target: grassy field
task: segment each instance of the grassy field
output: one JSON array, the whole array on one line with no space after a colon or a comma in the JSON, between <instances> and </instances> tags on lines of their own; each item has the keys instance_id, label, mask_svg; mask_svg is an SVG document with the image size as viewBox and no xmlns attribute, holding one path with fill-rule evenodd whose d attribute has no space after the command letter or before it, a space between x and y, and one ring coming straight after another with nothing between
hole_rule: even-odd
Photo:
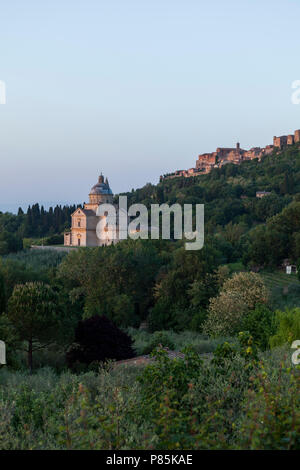
<instances>
[{"instance_id":1,"label":"grassy field","mask_svg":"<svg viewBox=\"0 0 300 470\"><path fill-rule=\"evenodd\" d=\"M291 285L299 283L298 279L296 274L292 273L294 274L289 275L284 272L280 271L276 271L274 272L265 272L261 273L262 276L267 287L271 289L278 287L282 287L282 288L291 286Z\"/></svg>"},{"instance_id":2,"label":"grassy field","mask_svg":"<svg viewBox=\"0 0 300 470\"><path fill-rule=\"evenodd\" d=\"M296 274L287 275L287 274L281 271L277 271L273 272L264 272L260 273L266 285L270 291L271 295L271 307L278 309L283 309L293 307L300 307L300 283Z\"/></svg>"}]
</instances>

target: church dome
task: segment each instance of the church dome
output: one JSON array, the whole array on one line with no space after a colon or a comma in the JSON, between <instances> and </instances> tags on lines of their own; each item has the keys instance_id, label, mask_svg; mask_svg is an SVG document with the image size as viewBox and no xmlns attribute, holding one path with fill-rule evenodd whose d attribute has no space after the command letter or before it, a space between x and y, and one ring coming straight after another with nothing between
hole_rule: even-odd
<instances>
[{"instance_id":1,"label":"church dome","mask_svg":"<svg viewBox=\"0 0 300 470\"><path fill-rule=\"evenodd\" d=\"M90 195L111 195L113 194L112 191L109 186L108 180L106 179L104 183L104 178L102 174L99 176L98 183L96 184L91 188Z\"/></svg>"}]
</instances>

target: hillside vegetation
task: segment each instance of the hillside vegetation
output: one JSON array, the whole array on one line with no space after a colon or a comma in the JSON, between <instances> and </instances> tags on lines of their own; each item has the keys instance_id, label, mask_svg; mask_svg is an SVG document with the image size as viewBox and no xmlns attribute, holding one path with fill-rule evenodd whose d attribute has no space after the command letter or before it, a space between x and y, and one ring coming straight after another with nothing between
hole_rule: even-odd
<instances>
[{"instance_id":1,"label":"hillside vegetation","mask_svg":"<svg viewBox=\"0 0 300 470\"><path fill-rule=\"evenodd\" d=\"M7 365L0 368L0 449L299 449L300 406L299 401L299 366L291 362L292 354L291 345L300 335L300 148L296 145L258 161L246 162L239 166L229 165L203 176L168 180L127 193L130 203L177 203L205 204L205 245L200 251L186 251L183 240L125 240L112 246L72 250L69 254L52 251L24 250L30 236L36 240L46 235L59 242L71 208L57 209L48 225L46 214L36 205L26 214L0 214L0 337L7 346ZM153 359L145 366L123 366L112 362L152 353ZM284 261L298 265L298 274L286 275L283 269ZM255 196L258 190L270 191L272 195L259 199ZM166 349L183 353L174 359L168 357Z\"/></svg>"}]
</instances>

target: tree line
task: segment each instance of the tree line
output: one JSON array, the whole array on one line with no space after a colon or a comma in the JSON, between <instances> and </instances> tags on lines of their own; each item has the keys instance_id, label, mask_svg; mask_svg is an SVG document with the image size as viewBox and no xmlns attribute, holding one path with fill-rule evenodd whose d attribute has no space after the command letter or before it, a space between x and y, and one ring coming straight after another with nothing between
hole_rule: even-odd
<instances>
[{"instance_id":1,"label":"tree line","mask_svg":"<svg viewBox=\"0 0 300 470\"><path fill-rule=\"evenodd\" d=\"M66 229L70 227L71 215L76 209L77 205L64 206L58 205L47 210L42 206L37 203L29 206L26 213L20 207L17 214L5 213L0 213L0 255L2 255L17 251L23 248L23 240L27 238L33 238L52 237L56 235L61 235Z\"/></svg>"}]
</instances>

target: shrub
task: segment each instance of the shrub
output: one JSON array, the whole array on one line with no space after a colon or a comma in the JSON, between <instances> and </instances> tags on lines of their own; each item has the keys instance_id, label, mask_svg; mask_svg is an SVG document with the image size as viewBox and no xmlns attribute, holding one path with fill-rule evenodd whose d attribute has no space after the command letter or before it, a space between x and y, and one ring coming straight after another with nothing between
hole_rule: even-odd
<instances>
[{"instance_id":1,"label":"shrub","mask_svg":"<svg viewBox=\"0 0 300 470\"><path fill-rule=\"evenodd\" d=\"M163 331L156 331L152 336L151 340L145 347L143 351L143 354L148 354L153 351L153 350L159 346L173 350L175 349L175 345L173 341L171 339L167 332Z\"/></svg>"},{"instance_id":2,"label":"shrub","mask_svg":"<svg viewBox=\"0 0 300 470\"><path fill-rule=\"evenodd\" d=\"M249 377L252 373L256 358L255 351L251 346L251 338L245 334L240 334L240 352L235 346L226 344L218 349L218 360L214 362L204 362L190 347L184 350L185 355L184 359L170 359L165 351L159 349L154 353L155 361L146 367L138 378L142 387L141 392L143 407L139 412L154 426L154 432L157 437L155 444L155 449L223 449L230 448L232 435L232 421L239 413L244 393L249 384ZM151 443L150 439L146 444L146 449Z\"/></svg>"},{"instance_id":3,"label":"shrub","mask_svg":"<svg viewBox=\"0 0 300 470\"><path fill-rule=\"evenodd\" d=\"M280 346L286 343L291 343L295 340L298 340L300 337L300 308L296 308L292 309L287 309L284 311L275 311L275 321L277 326L277 330L274 336L270 337L270 343L271 347Z\"/></svg>"},{"instance_id":4,"label":"shrub","mask_svg":"<svg viewBox=\"0 0 300 470\"><path fill-rule=\"evenodd\" d=\"M0 450L47 449L100 449L141 448L146 423L135 422L134 411L140 406L138 385L135 380L138 370L132 367L127 369L125 374L121 367L110 371L99 369L96 373L90 372L78 375L67 372L58 375L49 369L42 369L30 376L26 373L14 372L7 370L0 370L1 395L0 400Z\"/></svg>"},{"instance_id":5,"label":"shrub","mask_svg":"<svg viewBox=\"0 0 300 470\"><path fill-rule=\"evenodd\" d=\"M266 304L268 300L268 292L261 277L258 274L252 273L241 272L233 275L233 277L225 281L222 289L219 295L211 300L208 311L208 316L203 327L203 332L212 336L220 336L233 335L242 330L242 323L244 318L250 310L254 310L258 304Z\"/></svg>"},{"instance_id":6,"label":"shrub","mask_svg":"<svg viewBox=\"0 0 300 470\"><path fill-rule=\"evenodd\" d=\"M63 234L55 234L51 236L50 236L45 239L44 244L49 245L59 245L64 243L64 238Z\"/></svg>"},{"instance_id":7,"label":"shrub","mask_svg":"<svg viewBox=\"0 0 300 470\"><path fill-rule=\"evenodd\" d=\"M200 354L213 352L217 347L217 346L228 339L232 342L236 342L236 338L220 337L213 339L193 331L186 330L178 333L168 330L162 332L165 333L173 344L175 350L180 351L189 346L193 347L196 352ZM133 346L138 356L139 355L144 354L145 348L148 348L149 344L152 340L154 333L152 334L147 331L131 328L127 329L128 334L132 337L134 342Z\"/></svg>"},{"instance_id":8,"label":"shrub","mask_svg":"<svg viewBox=\"0 0 300 470\"><path fill-rule=\"evenodd\" d=\"M274 313L264 305L258 305L254 310L250 310L245 316L242 320L242 330L250 333L253 338L255 343L261 350L266 350L269 346L269 342L270 338L275 332L275 322Z\"/></svg>"},{"instance_id":9,"label":"shrub","mask_svg":"<svg viewBox=\"0 0 300 470\"><path fill-rule=\"evenodd\" d=\"M152 309L148 318L148 322L149 328L151 332L159 331L165 329L170 329L174 326L173 317L168 299L164 298L160 298L156 303Z\"/></svg>"},{"instance_id":10,"label":"shrub","mask_svg":"<svg viewBox=\"0 0 300 470\"><path fill-rule=\"evenodd\" d=\"M103 362L109 359L121 360L131 358L135 356L132 346L132 340L129 336L114 325L109 319L104 316L95 316L79 322L75 331L75 343L67 353L66 357L69 367L74 367L76 363L87 364L100 361Z\"/></svg>"},{"instance_id":11,"label":"shrub","mask_svg":"<svg viewBox=\"0 0 300 470\"><path fill-rule=\"evenodd\" d=\"M112 368L100 367L96 373L73 374L67 371L57 375L49 368L40 369L30 376L28 372L13 372L7 368L0 369L0 450L49 449L53 450L68 449L80 450L179 449L299 449L299 372L297 368L287 369L287 365L290 361L290 349L278 348L260 354L261 366L248 334L241 334L239 338L239 346L225 344L217 350L216 361L203 360L191 350L186 350L184 359L169 359L165 351L158 351L155 360L146 367L127 365ZM279 367L287 351L285 366Z\"/></svg>"},{"instance_id":12,"label":"shrub","mask_svg":"<svg viewBox=\"0 0 300 470\"><path fill-rule=\"evenodd\" d=\"M248 311L247 305L242 300L238 293L233 292L233 293L220 294L219 297L211 299L207 318L203 326L203 332L213 337L231 335L235 335L241 328L241 319Z\"/></svg>"},{"instance_id":13,"label":"shrub","mask_svg":"<svg viewBox=\"0 0 300 470\"><path fill-rule=\"evenodd\" d=\"M278 376L275 381L270 374L263 367L261 371L253 381L252 389L248 392L243 409L241 414L242 420L239 431L239 442L240 448L255 450L299 450L300 446L300 397L299 393L300 383L300 378L299 371L295 369L280 367Z\"/></svg>"}]
</instances>

